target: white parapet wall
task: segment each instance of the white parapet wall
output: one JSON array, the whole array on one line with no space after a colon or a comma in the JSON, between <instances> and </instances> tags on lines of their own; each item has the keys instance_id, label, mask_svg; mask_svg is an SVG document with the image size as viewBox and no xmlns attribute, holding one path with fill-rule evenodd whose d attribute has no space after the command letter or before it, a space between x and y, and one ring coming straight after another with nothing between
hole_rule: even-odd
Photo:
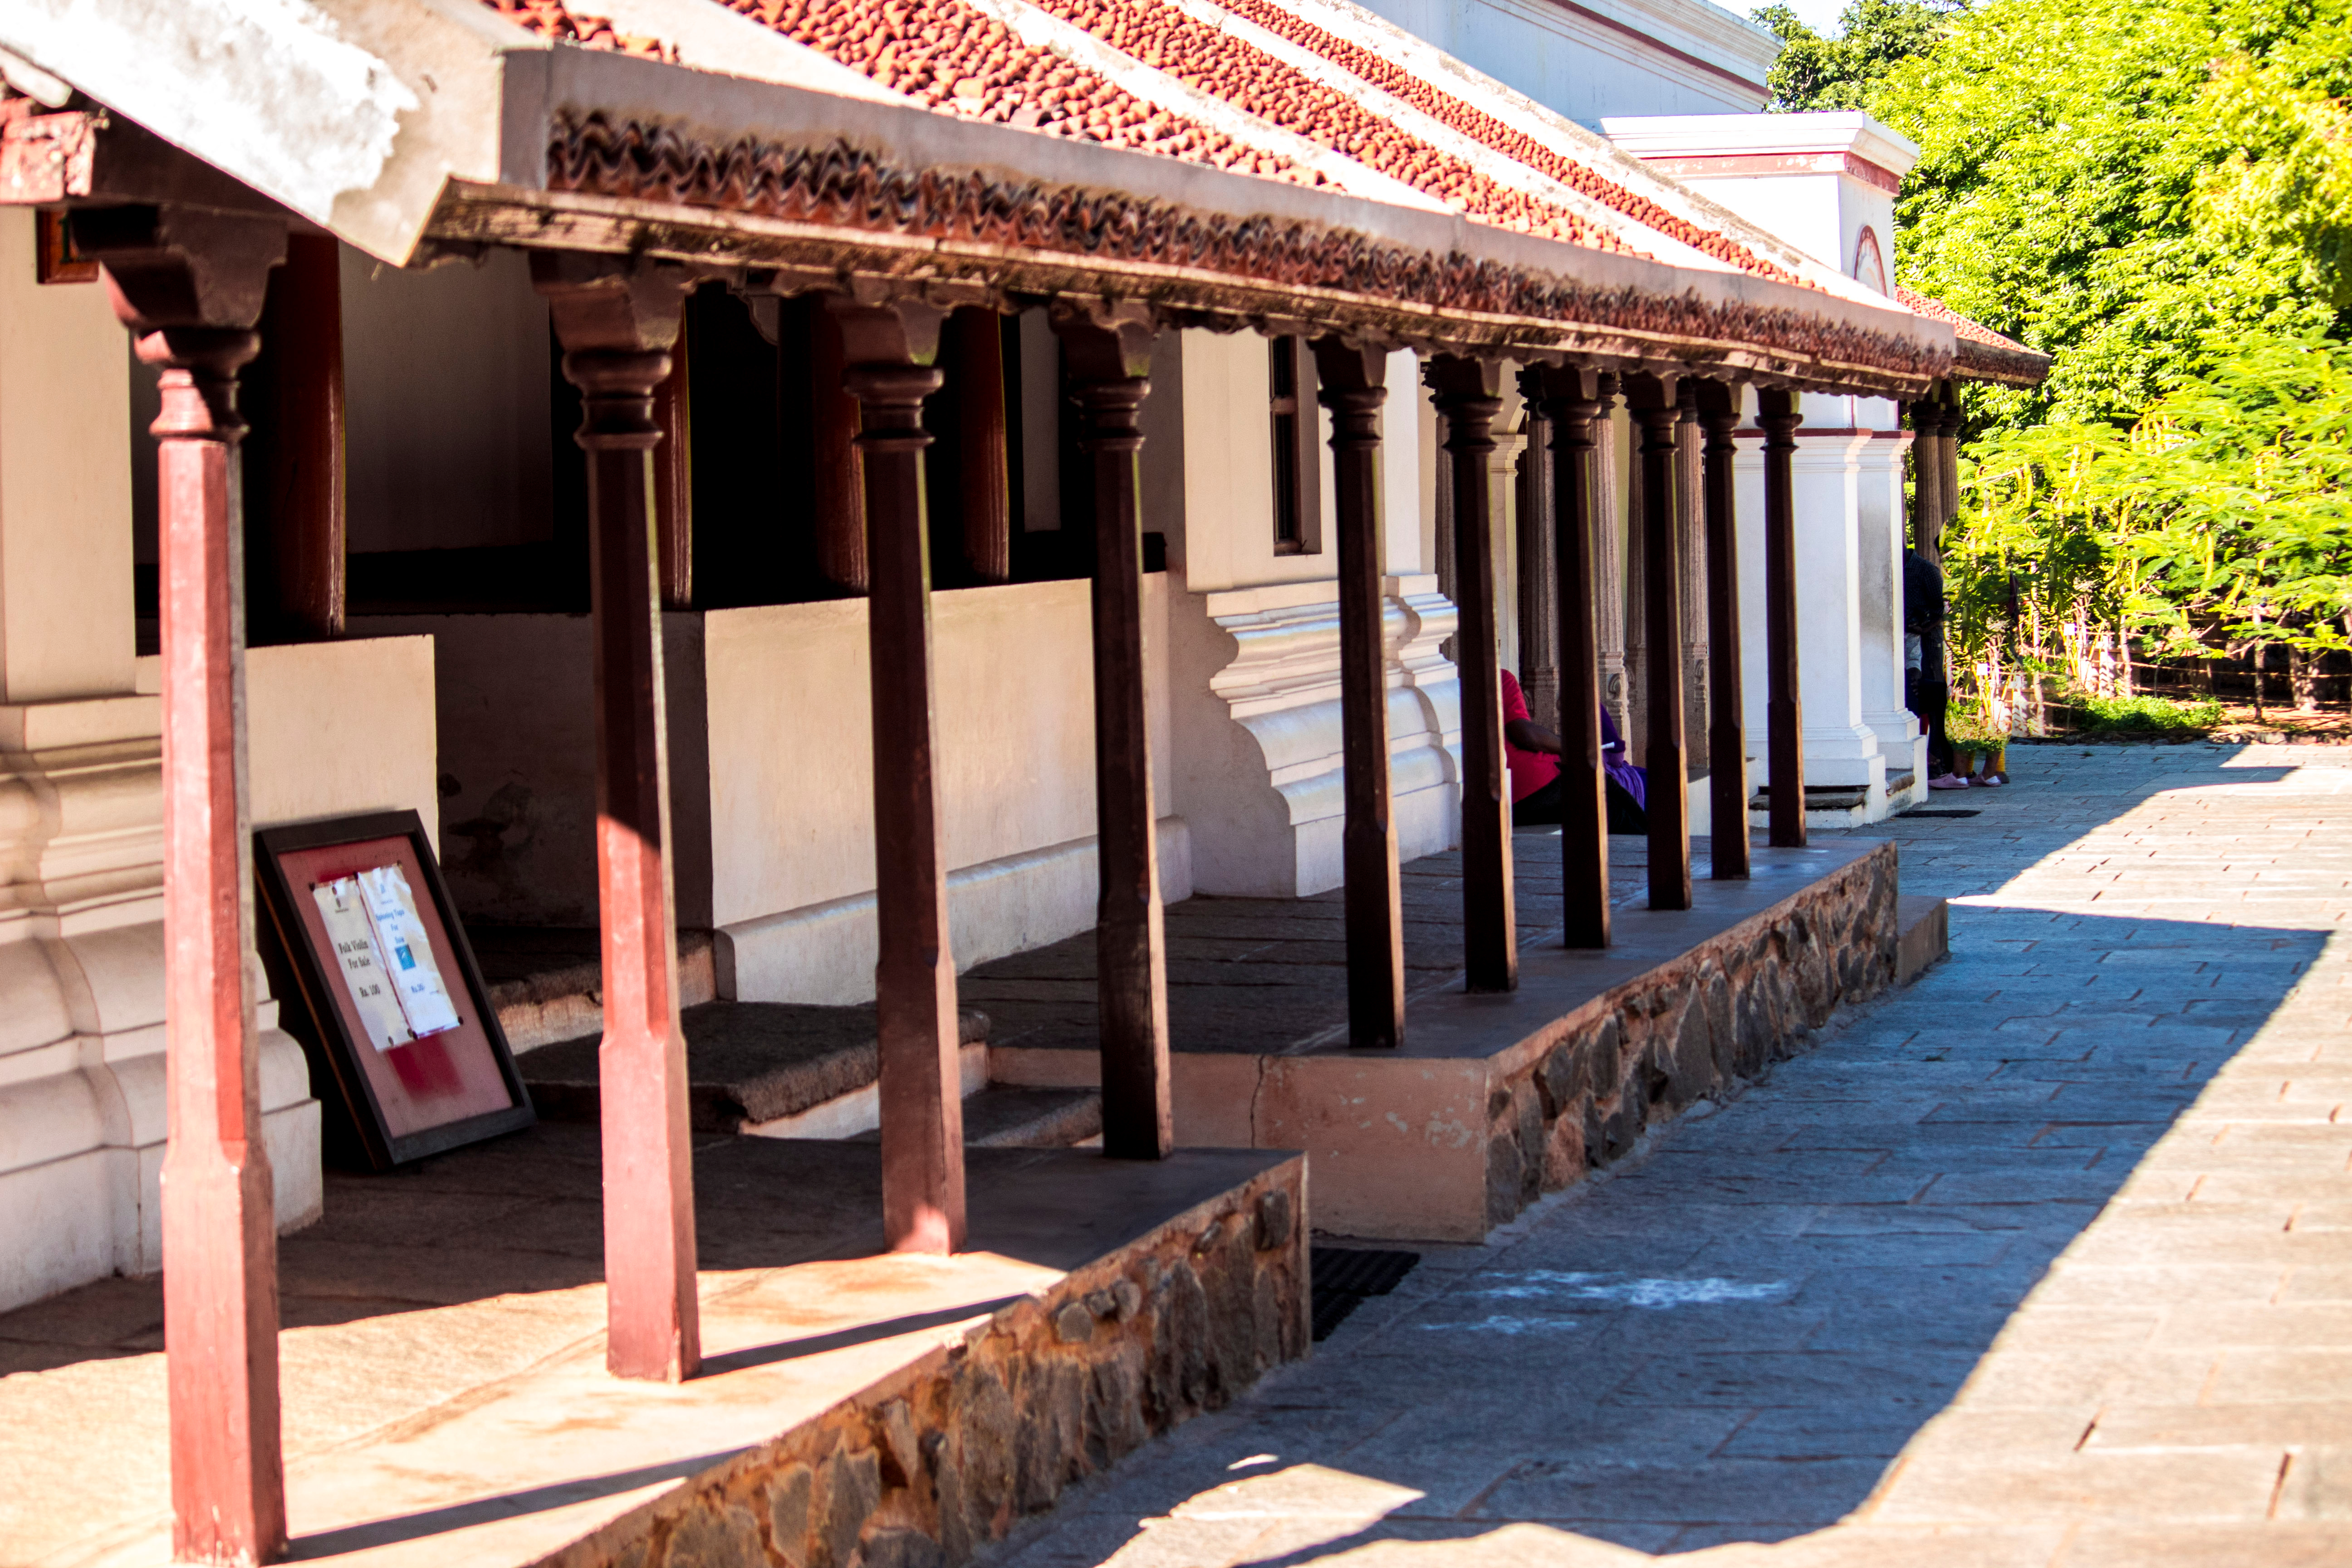
<instances>
[{"instance_id":1,"label":"white parapet wall","mask_svg":"<svg viewBox=\"0 0 2352 1568\"><path fill-rule=\"evenodd\" d=\"M845 1004L872 997L876 955L870 704L865 601L838 602L709 612L702 647L708 720L708 807L711 842L726 847L712 862L710 907L719 994L745 1000ZM939 794L950 882L950 945L958 969L1070 936L1093 926L1098 892L1095 853L1094 741L1089 584L1060 581L944 592L934 595L934 677ZM1145 578L1145 648L1162 898L1172 902L1192 893L1190 839L1171 808L1165 574Z\"/></svg>"},{"instance_id":2,"label":"white parapet wall","mask_svg":"<svg viewBox=\"0 0 2352 1568\"><path fill-rule=\"evenodd\" d=\"M158 1186L165 1143L160 717L152 658L137 661L131 693L17 707L0 758L0 858L35 873L11 888L26 903L0 917L0 1310L113 1273L150 1273L162 1266ZM433 649L429 638L407 637L253 649L247 657L248 773L255 826L390 809L417 809L430 828L436 819ZM320 1115L301 1047L281 1028L258 963L248 969L257 1005L263 1125L280 1230L299 1229L322 1213Z\"/></svg>"}]
</instances>

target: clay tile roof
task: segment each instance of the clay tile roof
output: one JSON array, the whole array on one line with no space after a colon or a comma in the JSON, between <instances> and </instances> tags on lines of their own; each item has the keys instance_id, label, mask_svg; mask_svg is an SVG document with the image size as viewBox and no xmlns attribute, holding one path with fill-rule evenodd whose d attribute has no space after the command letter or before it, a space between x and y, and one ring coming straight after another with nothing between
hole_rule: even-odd
<instances>
[{"instance_id":1,"label":"clay tile roof","mask_svg":"<svg viewBox=\"0 0 2352 1568\"><path fill-rule=\"evenodd\" d=\"M1409 104L1455 131L1656 231L1748 273L1798 282L1791 274L1731 238L1673 214L1653 202L1364 47L1343 38L1269 0L1215 0L1222 7L1311 52Z\"/></svg>"},{"instance_id":2,"label":"clay tile roof","mask_svg":"<svg viewBox=\"0 0 2352 1568\"><path fill-rule=\"evenodd\" d=\"M1508 187L1373 113L1347 94L1312 79L1293 67L1161 0L1032 0L1040 8L1150 66L1294 134L1330 146L1367 166L1496 226L1610 250L1628 249L1614 234L1537 196Z\"/></svg>"},{"instance_id":3,"label":"clay tile roof","mask_svg":"<svg viewBox=\"0 0 2352 1568\"><path fill-rule=\"evenodd\" d=\"M565 0L483 0L484 4L508 20L549 41L572 43L581 47L673 62L677 58L675 47L659 39L615 32L607 19L568 5Z\"/></svg>"},{"instance_id":4,"label":"clay tile roof","mask_svg":"<svg viewBox=\"0 0 2352 1568\"><path fill-rule=\"evenodd\" d=\"M957 0L719 0L735 10L934 110L1121 148L1162 153L1231 170L1319 185L1325 181L1278 153L1250 147L1184 116L1138 98L1093 71L1043 47L1022 42L1003 22Z\"/></svg>"},{"instance_id":5,"label":"clay tile roof","mask_svg":"<svg viewBox=\"0 0 2352 1568\"><path fill-rule=\"evenodd\" d=\"M1915 313L1950 325L1956 339L1955 372L1965 379L1983 380L2021 386L2039 385L2046 377L2052 362L2049 356L1999 333L1931 297L1898 285L1894 291L1896 301Z\"/></svg>"}]
</instances>

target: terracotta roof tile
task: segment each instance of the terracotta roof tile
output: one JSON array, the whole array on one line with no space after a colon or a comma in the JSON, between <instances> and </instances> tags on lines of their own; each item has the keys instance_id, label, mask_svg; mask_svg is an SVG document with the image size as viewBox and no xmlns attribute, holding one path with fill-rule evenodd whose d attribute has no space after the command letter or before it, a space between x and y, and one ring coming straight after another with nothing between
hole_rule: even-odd
<instances>
[{"instance_id":1,"label":"terracotta roof tile","mask_svg":"<svg viewBox=\"0 0 2352 1568\"><path fill-rule=\"evenodd\" d=\"M1319 83L1255 47L1159 0L1032 0L1040 8L1151 66L1286 130L1329 146L1369 167L1445 201L1475 218L1509 229L1612 250L1626 249L1616 237L1540 198L1508 187L1366 110L1345 93Z\"/></svg>"},{"instance_id":2,"label":"terracotta roof tile","mask_svg":"<svg viewBox=\"0 0 2352 1568\"><path fill-rule=\"evenodd\" d=\"M1268 0L1215 0L1219 5L1356 75L1454 130L1665 236L1751 274L1794 283L1795 276L1727 237L1687 220L1549 147L1531 135L1461 100L1371 50L1340 37Z\"/></svg>"},{"instance_id":3,"label":"terracotta roof tile","mask_svg":"<svg viewBox=\"0 0 2352 1568\"><path fill-rule=\"evenodd\" d=\"M1024 44L1004 24L955 0L723 0L723 4L935 110L1113 146L1161 153L1242 172L1319 186L1323 178L1278 153L1258 150L1130 94L1093 71L1039 46Z\"/></svg>"},{"instance_id":4,"label":"terracotta roof tile","mask_svg":"<svg viewBox=\"0 0 2352 1568\"><path fill-rule=\"evenodd\" d=\"M1946 323L1953 329L1956 340L1956 371L1965 379L1989 380L2012 385L2037 386L2047 377L2051 357L1997 332L1929 296L1898 285L1894 291L1895 301L1916 314Z\"/></svg>"},{"instance_id":5,"label":"terracotta roof tile","mask_svg":"<svg viewBox=\"0 0 2352 1568\"><path fill-rule=\"evenodd\" d=\"M571 8L563 0L483 0L484 4L508 20L541 37L592 48L673 62L677 58L675 47L657 38L617 33L607 19Z\"/></svg>"}]
</instances>

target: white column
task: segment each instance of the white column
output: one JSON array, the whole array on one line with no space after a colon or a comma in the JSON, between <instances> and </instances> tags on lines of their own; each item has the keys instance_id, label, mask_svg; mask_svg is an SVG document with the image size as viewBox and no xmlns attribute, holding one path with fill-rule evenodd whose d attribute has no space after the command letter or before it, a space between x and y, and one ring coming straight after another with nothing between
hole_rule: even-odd
<instances>
[{"instance_id":1,"label":"white column","mask_svg":"<svg viewBox=\"0 0 2352 1568\"><path fill-rule=\"evenodd\" d=\"M1860 451L1857 484L1863 720L1878 737L1896 808L1925 795L1924 738L1916 720L1904 706L1902 561L1905 533L1904 467L1911 433L1899 427L1894 404L1885 399L1861 399L1861 422L1871 437ZM1900 773L1915 775L1907 792L1895 787Z\"/></svg>"},{"instance_id":2,"label":"white column","mask_svg":"<svg viewBox=\"0 0 2352 1568\"><path fill-rule=\"evenodd\" d=\"M1803 739L1807 788L1843 786L1867 794L1866 816L1884 816L1888 760L1864 711L1864 554L1860 530L1862 454L1874 443L1871 432L1854 426L1853 399L1807 395L1793 463L1798 562L1800 677L1804 719ZM1759 671L1766 668L1763 542L1763 462L1760 435L1743 428L1735 465L1744 668ZM1767 730L1763 680L1745 682L1743 696L1751 774L1760 776ZM1752 393L1748 395L1748 417L1753 418Z\"/></svg>"}]
</instances>

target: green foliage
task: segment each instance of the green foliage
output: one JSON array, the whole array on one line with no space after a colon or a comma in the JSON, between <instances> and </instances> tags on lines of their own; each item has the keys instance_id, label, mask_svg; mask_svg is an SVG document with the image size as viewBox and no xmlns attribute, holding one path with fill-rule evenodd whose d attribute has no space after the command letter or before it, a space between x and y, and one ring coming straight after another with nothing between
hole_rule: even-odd
<instances>
[{"instance_id":1,"label":"green foliage","mask_svg":"<svg viewBox=\"0 0 2352 1568\"><path fill-rule=\"evenodd\" d=\"M1964 511L1945 555L1959 643L1969 649L2019 643L2021 632L2070 622L2119 626L2166 654L2207 656L2272 641L2311 651L2347 648L2344 620L2352 595L2352 353L2320 335L2209 346L2216 368L2158 399L2128 432L2105 423L2061 423L1994 433L1973 446L1962 471Z\"/></svg>"},{"instance_id":2,"label":"green foliage","mask_svg":"<svg viewBox=\"0 0 2352 1568\"><path fill-rule=\"evenodd\" d=\"M1895 62L1866 95L1866 107L1923 147L1900 204L1896 268L1904 282L2056 356L2052 378L2038 393L1978 389L1969 399L1974 426L2131 420L2178 381L2212 370L2238 338L2299 337L2343 328L2352 299L2352 139L2340 99L2352 89L2352 0L1994 0L1952 17L1930 47Z\"/></svg>"},{"instance_id":3,"label":"green foliage","mask_svg":"<svg viewBox=\"0 0 2352 1568\"><path fill-rule=\"evenodd\" d=\"M2082 728L2087 731L2201 733L2221 724L2224 715L2219 701L2183 702L2152 696L2109 698L2079 691L2069 695L2066 701L2088 721Z\"/></svg>"},{"instance_id":4,"label":"green foliage","mask_svg":"<svg viewBox=\"0 0 2352 1568\"><path fill-rule=\"evenodd\" d=\"M1981 710L1972 707L1954 707L1946 716L1946 736L1952 745L1960 749L1991 750L2005 745L2008 736L2006 730L1998 726Z\"/></svg>"},{"instance_id":5,"label":"green foliage","mask_svg":"<svg viewBox=\"0 0 2352 1568\"><path fill-rule=\"evenodd\" d=\"M1816 33L1785 5L1767 5L1750 15L1781 39L1784 46L1769 76L1774 111L1846 110L1867 108L1871 90L1897 63L1927 51L1944 30L1948 17L1967 0L1850 0L1841 16L1839 37L1826 38Z\"/></svg>"}]
</instances>

